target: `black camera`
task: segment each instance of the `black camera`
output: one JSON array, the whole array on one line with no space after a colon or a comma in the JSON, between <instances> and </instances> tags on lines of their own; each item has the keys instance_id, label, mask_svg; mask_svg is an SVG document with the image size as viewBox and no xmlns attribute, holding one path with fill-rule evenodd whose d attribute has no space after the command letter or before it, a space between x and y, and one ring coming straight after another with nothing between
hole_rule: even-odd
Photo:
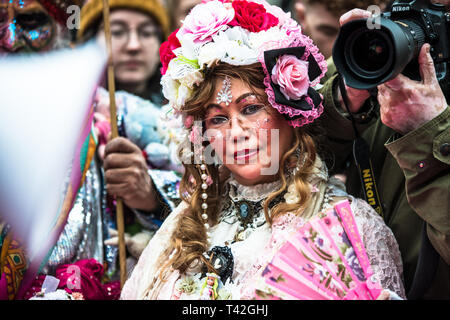
<instances>
[{"instance_id":1,"label":"black camera","mask_svg":"<svg viewBox=\"0 0 450 320\"><path fill-rule=\"evenodd\" d=\"M396 0L388 11L376 17L351 21L342 26L338 37L333 48L333 58L337 69L344 78L348 86L359 89L371 89L382 83L392 79L401 73L414 80L421 80L417 58L424 43L428 43L432 46L430 51L434 61L437 77L445 95L449 100L450 60L450 13L446 13L446 7L441 4L433 4L428 0L420 0L406 1Z\"/></svg>"}]
</instances>

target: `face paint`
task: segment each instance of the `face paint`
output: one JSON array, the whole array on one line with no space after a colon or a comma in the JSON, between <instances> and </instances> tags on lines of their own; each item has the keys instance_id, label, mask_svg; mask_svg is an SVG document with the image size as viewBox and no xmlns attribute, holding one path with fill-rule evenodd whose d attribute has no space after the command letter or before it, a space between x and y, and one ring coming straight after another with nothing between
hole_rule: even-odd
<instances>
[{"instance_id":1,"label":"face paint","mask_svg":"<svg viewBox=\"0 0 450 320\"><path fill-rule=\"evenodd\" d=\"M270 118L268 117L261 120L258 120L256 124L256 128L259 129L269 129L270 127Z\"/></svg>"},{"instance_id":2,"label":"face paint","mask_svg":"<svg viewBox=\"0 0 450 320\"><path fill-rule=\"evenodd\" d=\"M23 0L19 1L5 0L0 0L0 54L16 53L23 52L40 52L50 50L56 37L56 24L43 7L36 0Z\"/></svg>"}]
</instances>

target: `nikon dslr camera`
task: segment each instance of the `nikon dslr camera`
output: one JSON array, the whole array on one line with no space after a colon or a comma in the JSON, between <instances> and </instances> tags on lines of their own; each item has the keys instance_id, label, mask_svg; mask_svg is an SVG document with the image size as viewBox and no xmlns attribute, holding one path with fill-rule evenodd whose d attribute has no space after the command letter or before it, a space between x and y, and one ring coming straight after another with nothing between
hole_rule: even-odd
<instances>
[{"instance_id":1,"label":"nikon dslr camera","mask_svg":"<svg viewBox=\"0 0 450 320\"><path fill-rule=\"evenodd\" d=\"M380 16L367 19L354 20L342 26L340 32L333 49L333 57L336 67L343 77L348 86L359 89L371 89L382 83L392 79L401 73L414 80L421 80L417 58L424 43L428 43L432 46L430 52L434 62L437 76L444 93L449 101L450 79L450 13L446 13L446 7L441 4L433 4L428 0L418 0L406 1L397 0L392 4L391 9Z\"/></svg>"}]
</instances>

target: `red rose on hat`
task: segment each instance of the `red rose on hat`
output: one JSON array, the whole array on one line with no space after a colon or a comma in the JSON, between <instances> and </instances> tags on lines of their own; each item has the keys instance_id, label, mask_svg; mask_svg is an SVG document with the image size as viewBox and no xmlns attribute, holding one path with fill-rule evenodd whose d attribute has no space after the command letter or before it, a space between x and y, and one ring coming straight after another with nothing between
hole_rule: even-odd
<instances>
[{"instance_id":1,"label":"red rose on hat","mask_svg":"<svg viewBox=\"0 0 450 320\"><path fill-rule=\"evenodd\" d=\"M277 25L279 21L277 17L267 12L263 5L257 3L237 0L232 2L232 5L235 11L235 16L234 20L229 24L232 26L239 26L252 32L264 31L272 27Z\"/></svg>"},{"instance_id":2,"label":"red rose on hat","mask_svg":"<svg viewBox=\"0 0 450 320\"><path fill-rule=\"evenodd\" d=\"M160 59L162 64L161 73L163 76L167 71L167 69L169 64L172 59L176 57L176 55L172 51L178 48L182 46L181 45L176 35L179 29L176 29L168 38L168 40L163 43L160 47Z\"/></svg>"}]
</instances>

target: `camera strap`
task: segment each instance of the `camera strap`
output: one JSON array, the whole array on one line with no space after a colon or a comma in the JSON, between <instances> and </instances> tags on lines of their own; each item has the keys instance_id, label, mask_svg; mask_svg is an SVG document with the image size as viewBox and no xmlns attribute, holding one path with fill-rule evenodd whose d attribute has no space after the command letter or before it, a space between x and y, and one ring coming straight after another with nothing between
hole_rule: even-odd
<instances>
[{"instance_id":1,"label":"camera strap","mask_svg":"<svg viewBox=\"0 0 450 320\"><path fill-rule=\"evenodd\" d=\"M352 122L353 129L356 137L353 143L353 155L355 163L359 171L360 180L364 191L364 198L383 219L384 216L380 198L377 188L376 182L370 157L370 147L363 137L362 138L357 129L355 120L349 109L349 101L343 78L340 74L338 77L340 90L344 104Z\"/></svg>"}]
</instances>

